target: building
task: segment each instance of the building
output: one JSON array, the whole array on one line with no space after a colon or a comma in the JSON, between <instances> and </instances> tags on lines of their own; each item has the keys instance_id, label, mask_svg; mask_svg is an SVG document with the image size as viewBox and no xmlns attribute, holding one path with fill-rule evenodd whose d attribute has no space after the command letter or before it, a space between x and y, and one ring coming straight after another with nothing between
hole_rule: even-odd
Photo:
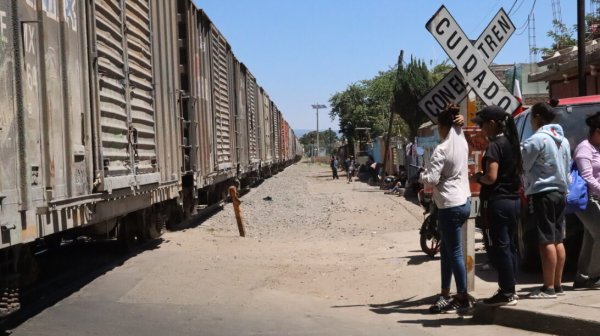
<instances>
[{"instance_id":1,"label":"building","mask_svg":"<svg viewBox=\"0 0 600 336\"><path fill-rule=\"evenodd\" d=\"M566 98L579 96L578 71L578 48L575 46L560 50L538 63L538 69L528 76L530 82L548 82L549 97L556 98ZM600 39L595 39L586 43L586 69L587 91L586 95L593 95L600 94L600 78L598 78L598 70L600 70Z\"/></svg>"}]
</instances>

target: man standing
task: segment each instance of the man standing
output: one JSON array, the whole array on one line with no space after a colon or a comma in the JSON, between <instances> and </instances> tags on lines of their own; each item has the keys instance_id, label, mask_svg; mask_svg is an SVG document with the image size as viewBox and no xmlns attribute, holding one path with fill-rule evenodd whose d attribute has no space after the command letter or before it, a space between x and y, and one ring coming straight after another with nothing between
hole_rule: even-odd
<instances>
[{"instance_id":1,"label":"man standing","mask_svg":"<svg viewBox=\"0 0 600 336\"><path fill-rule=\"evenodd\" d=\"M339 179L338 174L338 161L336 157L332 156L331 159L330 164L331 170L332 168L333 179Z\"/></svg>"},{"instance_id":2,"label":"man standing","mask_svg":"<svg viewBox=\"0 0 600 336\"><path fill-rule=\"evenodd\" d=\"M531 108L531 124L534 134L522 144L523 167L526 188L525 193L529 201L529 219L535 223L543 271L543 286L530 293L529 298L540 299L555 298L563 292L561 284L563 270L566 257L563 242L565 235L565 196L567 191L570 160L570 146L568 141L563 135L563 131L560 125L552 123L556 117L555 111L547 103L538 103Z\"/></svg>"}]
</instances>

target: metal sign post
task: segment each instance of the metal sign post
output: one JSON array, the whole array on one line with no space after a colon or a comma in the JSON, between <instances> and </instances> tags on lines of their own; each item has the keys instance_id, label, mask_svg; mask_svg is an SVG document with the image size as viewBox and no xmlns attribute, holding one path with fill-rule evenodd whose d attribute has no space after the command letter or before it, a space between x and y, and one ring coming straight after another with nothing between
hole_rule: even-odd
<instances>
[{"instance_id":1,"label":"metal sign post","mask_svg":"<svg viewBox=\"0 0 600 336\"><path fill-rule=\"evenodd\" d=\"M438 113L446 107L448 103L458 103L463 101L467 94L468 90L466 86L465 81L459 69L454 68L421 99L418 106L435 124ZM473 45L479 52L481 57L486 65L490 65L504 45L516 30L514 25L504 10L500 9L496 15L492 20Z\"/></svg>"},{"instance_id":2,"label":"metal sign post","mask_svg":"<svg viewBox=\"0 0 600 336\"><path fill-rule=\"evenodd\" d=\"M456 64L457 68L463 76L466 84L470 86L484 102L487 105L496 105L504 109L507 113L511 113L517 109L520 105L519 101L515 98L489 68L488 65L482 55L485 49L481 49L472 44L462 29L456 22L444 5L438 11L426 25L428 29L446 52L452 61ZM496 28L493 34L498 39L503 39L503 34L507 34L509 30L508 27L501 26Z\"/></svg>"}]
</instances>

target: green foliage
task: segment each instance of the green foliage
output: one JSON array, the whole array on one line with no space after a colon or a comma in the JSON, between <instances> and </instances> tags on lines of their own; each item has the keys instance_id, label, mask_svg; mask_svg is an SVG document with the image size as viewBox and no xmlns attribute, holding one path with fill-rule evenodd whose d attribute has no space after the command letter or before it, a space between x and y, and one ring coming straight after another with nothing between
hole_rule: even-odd
<instances>
[{"instance_id":1,"label":"green foliage","mask_svg":"<svg viewBox=\"0 0 600 336\"><path fill-rule=\"evenodd\" d=\"M319 132L319 146L323 148L327 145L336 141L339 139L336 133L330 129ZM316 138L317 131L312 131L305 134L299 138L300 143L306 146L313 144L317 145L316 144Z\"/></svg>"},{"instance_id":2,"label":"green foliage","mask_svg":"<svg viewBox=\"0 0 600 336\"><path fill-rule=\"evenodd\" d=\"M454 66L448 59L443 62L439 64L435 65L431 71L431 78L433 83L436 83L442 80L447 73L451 71L454 67Z\"/></svg>"},{"instance_id":3,"label":"green foliage","mask_svg":"<svg viewBox=\"0 0 600 336\"><path fill-rule=\"evenodd\" d=\"M420 99L428 92L435 82L433 82L432 76L424 61L415 59L411 57L410 63L407 64L405 68L398 72L397 84L394 96L394 110L401 115L408 126L409 132L408 137L411 138L415 136L419 126L428 120L427 116L423 113L418 111L417 106ZM438 70L439 72L445 68L441 67Z\"/></svg>"},{"instance_id":4,"label":"green foliage","mask_svg":"<svg viewBox=\"0 0 600 336\"><path fill-rule=\"evenodd\" d=\"M412 58L408 64L403 64L377 74L374 78L350 84L345 91L334 94L330 99L331 110L330 115L332 119L337 116L340 121L340 131L352 146L353 140L363 140L386 134L389 123L390 113L399 114L401 118L395 118L392 129L392 136L398 136L409 138L415 136L418 128L422 123L427 121L426 115L417 111L418 102L432 86L446 74L453 67L447 62L436 65L430 73L424 61ZM368 128L368 133L360 129Z\"/></svg>"},{"instance_id":5,"label":"green foliage","mask_svg":"<svg viewBox=\"0 0 600 336\"><path fill-rule=\"evenodd\" d=\"M380 73L372 79L360 81L349 85L345 91L334 94L330 99L331 110L330 115L332 119L337 116L340 121L340 132L348 139L352 139L363 137L367 133L361 130L357 131L356 128L369 128L369 136L373 137L381 135L387 131L387 125L389 118L390 109L393 98L395 75L395 69L391 69Z\"/></svg>"},{"instance_id":6,"label":"green foliage","mask_svg":"<svg viewBox=\"0 0 600 336\"><path fill-rule=\"evenodd\" d=\"M545 56L551 56L555 52L562 49L569 47L575 46L577 43L577 24L570 28L563 23L553 19L553 27L554 29L547 32L547 36L551 38L553 42L550 47L540 48L533 48L532 50L536 52L541 52ZM589 21L589 19L585 21Z\"/></svg>"}]
</instances>

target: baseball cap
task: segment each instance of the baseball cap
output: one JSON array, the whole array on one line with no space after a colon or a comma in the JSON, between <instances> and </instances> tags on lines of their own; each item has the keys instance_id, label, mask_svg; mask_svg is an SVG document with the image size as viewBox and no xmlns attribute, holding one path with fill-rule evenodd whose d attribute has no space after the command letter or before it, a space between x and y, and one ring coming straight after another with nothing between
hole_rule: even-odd
<instances>
[{"instance_id":1,"label":"baseball cap","mask_svg":"<svg viewBox=\"0 0 600 336\"><path fill-rule=\"evenodd\" d=\"M496 120L504 120L508 114L505 110L498 106L494 105L490 105L477 112L476 115L471 121L476 124L480 124L485 121Z\"/></svg>"}]
</instances>

